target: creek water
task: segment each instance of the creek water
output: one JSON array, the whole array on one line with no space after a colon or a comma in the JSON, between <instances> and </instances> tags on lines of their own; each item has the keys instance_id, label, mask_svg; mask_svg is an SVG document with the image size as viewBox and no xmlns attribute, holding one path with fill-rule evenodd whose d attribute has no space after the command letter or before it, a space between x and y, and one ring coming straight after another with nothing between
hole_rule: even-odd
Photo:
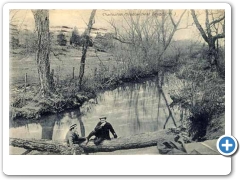
<instances>
[{"instance_id":1,"label":"creek water","mask_svg":"<svg viewBox=\"0 0 240 180\"><path fill-rule=\"evenodd\" d=\"M80 108L72 110L68 110L63 113L45 116L42 116L40 120L31 121L29 120L16 120L10 122L10 137L21 138L50 139L48 140L64 140L67 132L70 126L75 123L78 125L79 134L84 137L88 135L94 128L99 121L99 117L103 115L107 117L107 121L111 123L116 132L119 137L135 135L147 132L153 132L162 129L166 120L169 115L167 104L169 105L172 101L168 93L169 88L173 86L175 82L167 81L165 79L165 83L163 86L163 91L159 91L157 84L157 78L152 78L141 81L143 82L126 83L116 89L99 93L96 98L87 102ZM180 110L177 109L172 110L173 116L178 126L180 123ZM166 128L175 127L172 118L169 118Z\"/></svg>"}]
</instances>

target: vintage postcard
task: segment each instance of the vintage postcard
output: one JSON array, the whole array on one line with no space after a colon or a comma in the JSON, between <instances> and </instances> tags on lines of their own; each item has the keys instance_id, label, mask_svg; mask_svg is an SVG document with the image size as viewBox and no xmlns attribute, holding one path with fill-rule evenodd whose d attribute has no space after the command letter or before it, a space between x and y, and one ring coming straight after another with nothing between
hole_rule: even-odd
<instances>
[{"instance_id":1,"label":"vintage postcard","mask_svg":"<svg viewBox=\"0 0 240 180\"><path fill-rule=\"evenodd\" d=\"M72 157L67 155L88 155L82 158L106 157L104 155L120 158L124 155L153 155L150 159L155 157L174 158L181 154L186 158L190 155L214 155L217 159L220 154L216 145L218 138L230 131L224 117L229 117L229 111L226 115L226 95L226 81L230 81L229 71L226 67L226 43L230 43L230 31L226 27L231 23L231 18L226 9L230 6L223 4L202 8L188 4L173 8L169 5L159 6L148 5L144 8L144 4L127 9L113 5L104 7L103 5L90 7L89 5L69 6L51 4L48 9L43 5L38 7L29 5L25 8L10 5L7 9L8 34L9 76L9 115L8 138L9 142L8 153L12 160L17 155L35 155L35 157L58 155L65 157Z\"/></svg>"}]
</instances>

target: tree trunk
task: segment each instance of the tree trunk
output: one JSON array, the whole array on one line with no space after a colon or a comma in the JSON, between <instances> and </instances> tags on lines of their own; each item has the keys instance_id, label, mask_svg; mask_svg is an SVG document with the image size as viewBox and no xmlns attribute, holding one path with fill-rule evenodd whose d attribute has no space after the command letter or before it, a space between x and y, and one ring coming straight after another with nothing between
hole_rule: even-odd
<instances>
[{"instance_id":1,"label":"tree trunk","mask_svg":"<svg viewBox=\"0 0 240 180\"><path fill-rule=\"evenodd\" d=\"M79 79L79 89L81 89L82 81L84 74L85 67L85 63L87 51L89 44L90 39L90 35L93 23L94 23L94 18L96 11L97 10L92 10L88 25L88 27L84 34L85 39L83 45L82 51L82 55L80 64Z\"/></svg>"},{"instance_id":2,"label":"tree trunk","mask_svg":"<svg viewBox=\"0 0 240 180\"><path fill-rule=\"evenodd\" d=\"M86 153L99 152L110 152L118 150L140 148L152 146L156 146L158 141L174 141L175 134L168 132L165 130L161 130L161 131L145 133L137 135L130 137L121 137L117 139L113 139L110 141L106 140L102 142L103 143L97 146L91 141L89 142L87 146L83 144L85 143L80 144L79 149L83 148ZM46 151L63 154L71 154L71 148L69 148L65 145L62 143L52 141L36 140L27 140L14 138L10 138L10 145L27 149L34 150L42 151Z\"/></svg>"},{"instance_id":3,"label":"tree trunk","mask_svg":"<svg viewBox=\"0 0 240 180\"><path fill-rule=\"evenodd\" d=\"M207 44L209 45L208 57L211 64L212 65L216 65L216 67L218 67L217 64L218 66L217 62L218 54L217 56L217 51L215 46L215 42L211 42Z\"/></svg>"},{"instance_id":4,"label":"tree trunk","mask_svg":"<svg viewBox=\"0 0 240 180\"><path fill-rule=\"evenodd\" d=\"M213 20L211 23L209 20L209 10L205 10L205 16L206 14L205 24L206 28L205 32L199 21L196 15L195 10L191 10L191 14L195 24L197 28L201 34L202 38L207 42L209 47L208 54L208 59L212 67L216 68L216 69L220 76L220 74L218 60L218 52L216 49L215 44L216 40L220 39L221 38L225 38L225 16L222 17L216 20ZM215 27L215 24L220 22L223 21L224 19L224 24L222 25L223 31L220 35L218 32L218 29L216 29L217 33L213 37L213 31L211 30L211 26L214 25Z\"/></svg>"},{"instance_id":5,"label":"tree trunk","mask_svg":"<svg viewBox=\"0 0 240 180\"><path fill-rule=\"evenodd\" d=\"M29 150L45 151L53 153L62 154L66 155L69 154L69 155L72 154L72 149L68 147L61 142L55 142L47 140L32 140L22 139L14 138L10 138L9 146L10 145L17 147L23 148Z\"/></svg>"},{"instance_id":6,"label":"tree trunk","mask_svg":"<svg viewBox=\"0 0 240 180\"><path fill-rule=\"evenodd\" d=\"M37 40L37 44L36 59L39 77L41 87L40 91L43 97L48 96L53 90L52 78L50 74L50 64L49 60L50 46L49 22L49 11L47 10L32 10L34 16L35 22L35 26L37 33L38 37Z\"/></svg>"}]
</instances>

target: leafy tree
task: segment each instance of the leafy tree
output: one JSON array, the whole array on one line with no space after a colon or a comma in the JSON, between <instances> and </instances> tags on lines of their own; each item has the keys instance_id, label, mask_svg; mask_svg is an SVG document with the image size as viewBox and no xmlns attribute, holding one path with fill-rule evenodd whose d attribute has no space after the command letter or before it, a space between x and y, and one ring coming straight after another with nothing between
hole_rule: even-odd
<instances>
[{"instance_id":1,"label":"leafy tree","mask_svg":"<svg viewBox=\"0 0 240 180\"><path fill-rule=\"evenodd\" d=\"M67 42L65 35L62 33L61 33L57 35L57 41L60 46L66 46Z\"/></svg>"},{"instance_id":2,"label":"leafy tree","mask_svg":"<svg viewBox=\"0 0 240 180\"><path fill-rule=\"evenodd\" d=\"M78 31L77 27L74 27L73 32L72 30L72 35L70 39L70 45L74 45L79 46L81 45L81 38Z\"/></svg>"},{"instance_id":3,"label":"leafy tree","mask_svg":"<svg viewBox=\"0 0 240 180\"><path fill-rule=\"evenodd\" d=\"M85 36L87 35L83 33L82 36L80 36L77 28L78 27L74 27L74 30L72 31L72 35L70 39L70 44L72 45L79 46L83 46L85 42L84 42L86 38ZM93 41L91 37L89 37L89 46L92 47L93 45Z\"/></svg>"}]
</instances>

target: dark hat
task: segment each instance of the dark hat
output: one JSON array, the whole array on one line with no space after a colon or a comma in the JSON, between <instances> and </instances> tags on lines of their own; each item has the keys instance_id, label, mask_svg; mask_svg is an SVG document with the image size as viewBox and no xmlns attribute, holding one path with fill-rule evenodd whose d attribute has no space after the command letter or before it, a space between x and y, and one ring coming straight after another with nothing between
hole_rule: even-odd
<instances>
[{"instance_id":1,"label":"dark hat","mask_svg":"<svg viewBox=\"0 0 240 180\"><path fill-rule=\"evenodd\" d=\"M100 120L103 119L107 119L107 117L105 116L100 116L99 120L100 118Z\"/></svg>"},{"instance_id":2,"label":"dark hat","mask_svg":"<svg viewBox=\"0 0 240 180\"><path fill-rule=\"evenodd\" d=\"M70 130L77 126L77 124L74 124L70 126Z\"/></svg>"}]
</instances>

